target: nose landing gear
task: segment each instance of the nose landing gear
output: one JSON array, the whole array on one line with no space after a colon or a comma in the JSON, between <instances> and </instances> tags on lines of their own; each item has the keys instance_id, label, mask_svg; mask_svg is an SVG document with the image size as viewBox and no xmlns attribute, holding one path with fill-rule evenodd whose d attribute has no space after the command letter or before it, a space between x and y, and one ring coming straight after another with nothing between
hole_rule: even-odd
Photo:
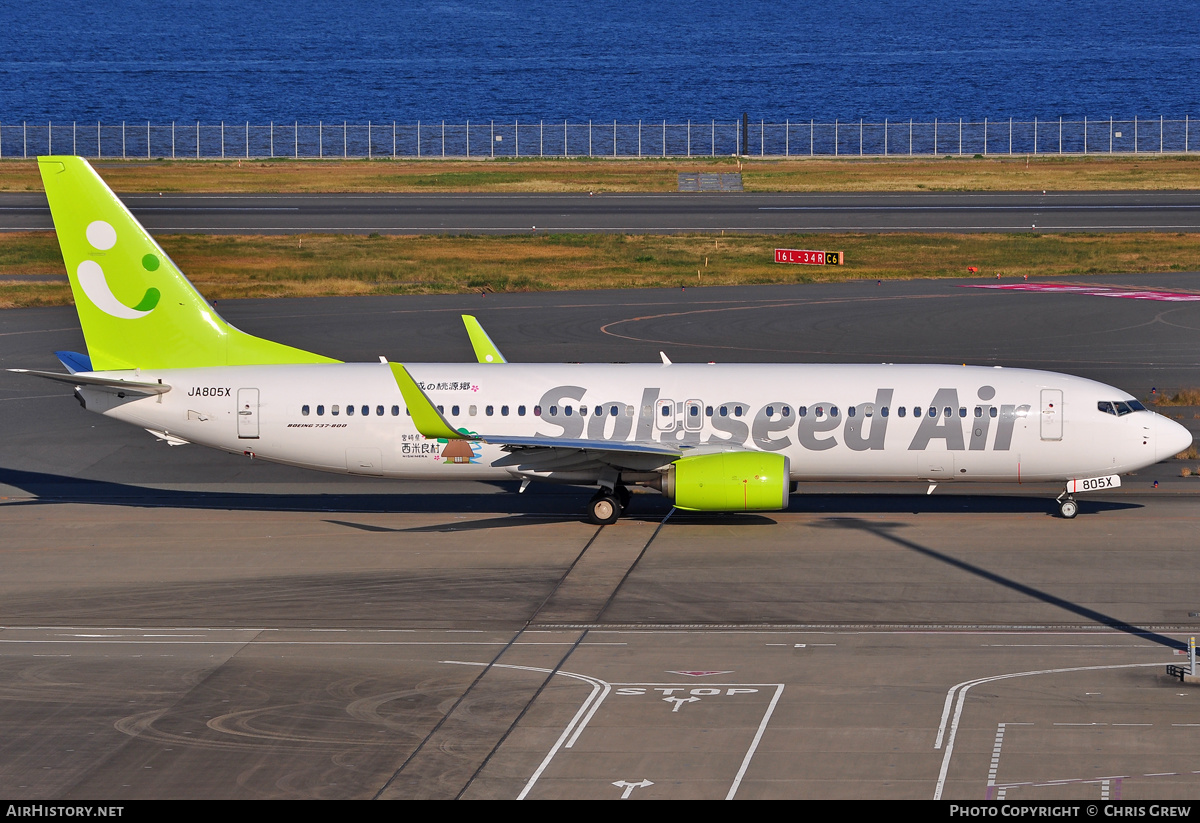
<instances>
[{"instance_id":1,"label":"nose landing gear","mask_svg":"<svg viewBox=\"0 0 1200 823\"><path fill-rule=\"evenodd\" d=\"M1072 519L1078 514L1078 506L1077 502L1072 495L1065 492L1057 498L1060 514L1065 519Z\"/></svg>"}]
</instances>

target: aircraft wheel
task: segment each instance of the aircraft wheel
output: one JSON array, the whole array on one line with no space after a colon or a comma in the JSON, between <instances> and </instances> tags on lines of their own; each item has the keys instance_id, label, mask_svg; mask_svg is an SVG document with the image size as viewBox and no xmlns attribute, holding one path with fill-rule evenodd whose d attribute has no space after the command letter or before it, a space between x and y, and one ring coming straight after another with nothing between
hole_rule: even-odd
<instances>
[{"instance_id":1,"label":"aircraft wheel","mask_svg":"<svg viewBox=\"0 0 1200 823\"><path fill-rule=\"evenodd\" d=\"M1065 498L1059 502L1061 516L1066 519L1072 519L1078 514L1078 503L1072 498Z\"/></svg>"},{"instance_id":2,"label":"aircraft wheel","mask_svg":"<svg viewBox=\"0 0 1200 823\"><path fill-rule=\"evenodd\" d=\"M612 494L605 492L600 492L588 503L588 521L597 525L609 525L615 523L619 518L622 512L622 507L618 499Z\"/></svg>"}]
</instances>

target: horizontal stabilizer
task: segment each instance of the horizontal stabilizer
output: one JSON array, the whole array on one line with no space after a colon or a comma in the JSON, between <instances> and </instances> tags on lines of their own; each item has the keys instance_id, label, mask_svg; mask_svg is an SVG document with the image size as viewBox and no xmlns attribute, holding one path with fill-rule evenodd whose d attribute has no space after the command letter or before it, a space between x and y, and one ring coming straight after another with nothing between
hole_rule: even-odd
<instances>
[{"instance_id":1,"label":"horizontal stabilizer","mask_svg":"<svg viewBox=\"0 0 1200 823\"><path fill-rule=\"evenodd\" d=\"M54 354L71 374L78 372L90 372L94 371L91 360L87 355L68 351L56 351Z\"/></svg>"},{"instance_id":2,"label":"horizontal stabilizer","mask_svg":"<svg viewBox=\"0 0 1200 823\"><path fill-rule=\"evenodd\" d=\"M68 374L22 369L8 369L10 372L35 376L75 386L90 386L108 390L117 393L137 394L150 396L163 394L171 390L171 386L160 382L153 383L132 381L81 374Z\"/></svg>"}]
</instances>

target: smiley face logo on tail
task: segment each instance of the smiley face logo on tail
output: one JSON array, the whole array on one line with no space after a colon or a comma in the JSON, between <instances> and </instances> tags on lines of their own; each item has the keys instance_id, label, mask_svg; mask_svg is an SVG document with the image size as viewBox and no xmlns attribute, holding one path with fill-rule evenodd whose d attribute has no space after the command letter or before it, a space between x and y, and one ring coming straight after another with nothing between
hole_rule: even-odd
<instances>
[{"instance_id":1,"label":"smiley face logo on tail","mask_svg":"<svg viewBox=\"0 0 1200 823\"><path fill-rule=\"evenodd\" d=\"M126 306L112 293L100 264L91 260L85 260L77 267L77 275L80 286L91 302L102 311L111 316L123 319L135 319L146 316L156 307L160 298L159 289L149 288L135 307ZM112 225L104 221L95 221L86 226L87 241L97 250L106 251L114 246L117 240L116 232ZM146 271L155 271L160 265L158 257L153 254L146 254L141 261Z\"/></svg>"}]
</instances>

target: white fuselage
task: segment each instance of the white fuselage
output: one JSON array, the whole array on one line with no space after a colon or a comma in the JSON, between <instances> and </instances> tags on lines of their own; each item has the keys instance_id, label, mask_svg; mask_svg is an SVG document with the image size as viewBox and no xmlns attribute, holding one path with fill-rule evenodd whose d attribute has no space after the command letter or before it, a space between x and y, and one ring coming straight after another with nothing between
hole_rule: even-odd
<instances>
[{"instance_id":1,"label":"white fuselage","mask_svg":"<svg viewBox=\"0 0 1200 823\"><path fill-rule=\"evenodd\" d=\"M411 364L407 369L452 426L485 435L532 436L671 443L706 451L736 449L778 451L790 457L791 480L1057 481L1135 471L1184 449L1191 438L1182 427L1151 412L1105 413L1100 403L1133 400L1126 392L1089 380L1051 372L1001 368L909 365ZM506 454L497 446L433 441L418 434L387 364L257 366L108 373L172 386L159 396L122 398L94 387L79 389L89 409L181 440L322 471L419 479L511 478L513 469L491 465Z\"/></svg>"}]
</instances>

